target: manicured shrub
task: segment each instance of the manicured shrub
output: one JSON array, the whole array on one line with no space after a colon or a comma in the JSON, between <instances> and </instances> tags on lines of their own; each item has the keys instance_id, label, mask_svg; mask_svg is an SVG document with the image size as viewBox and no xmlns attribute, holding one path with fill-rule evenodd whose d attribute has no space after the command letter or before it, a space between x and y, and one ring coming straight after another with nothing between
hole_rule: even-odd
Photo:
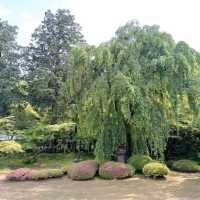
<instances>
[{"instance_id":1,"label":"manicured shrub","mask_svg":"<svg viewBox=\"0 0 200 200\"><path fill-rule=\"evenodd\" d=\"M144 166L143 171L143 172L145 176L157 178L158 177L163 177L167 175L168 175L169 171L168 167L164 164L156 162L151 162L153 163L149 163Z\"/></svg>"},{"instance_id":2,"label":"manicured shrub","mask_svg":"<svg viewBox=\"0 0 200 200\"><path fill-rule=\"evenodd\" d=\"M176 161L172 161L171 164L171 168L174 170L181 172L200 172L200 166L195 161L189 160L180 160Z\"/></svg>"},{"instance_id":3,"label":"manicured shrub","mask_svg":"<svg viewBox=\"0 0 200 200\"><path fill-rule=\"evenodd\" d=\"M6 179L12 181L17 181L34 180L42 180L50 178L54 178L61 177L65 174L66 174L66 170L65 168L59 169L47 169L37 170L33 170L26 168L20 168L12 172L7 175Z\"/></svg>"},{"instance_id":4,"label":"manicured shrub","mask_svg":"<svg viewBox=\"0 0 200 200\"><path fill-rule=\"evenodd\" d=\"M72 179L73 180L86 180L93 179L96 174L98 170L98 166L99 166L98 162L94 160L88 160L78 163L74 164L68 168L68 177Z\"/></svg>"},{"instance_id":5,"label":"manicured shrub","mask_svg":"<svg viewBox=\"0 0 200 200\"><path fill-rule=\"evenodd\" d=\"M34 180L42 180L50 178L54 178L61 177L64 175L64 171L61 169L46 169L42 170L39 170L34 172L33 179Z\"/></svg>"},{"instance_id":6,"label":"manicured shrub","mask_svg":"<svg viewBox=\"0 0 200 200\"><path fill-rule=\"evenodd\" d=\"M142 171L144 166L149 163L153 161L151 157L146 155L142 155L138 154L139 155L133 155L133 156L129 158L128 163L135 168L135 170L140 172Z\"/></svg>"},{"instance_id":7,"label":"manicured shrub","mask_svg":"<svg viewBox=\"0 0 200 200\"><path fill-rule=\"evenodd\" d=\"M6 180L13 181L19 181L32 180L34 176L34 171L30 169L26 168L20 168L18 169L17 169L14 171L10 173L6 176Z\"/></svg>"},{"instance_id":8,"label":"manicured shrub","mask_svg":"<svg viewBox=\"0 0 200 200\"><path fill-rule=\"evenodd\" d=\"M134 175L135 169L130 165L118 162L108 161L101 165L99 169L99 176L105 179L121 179L130 177Z\"/></svg>"}]
</instances>

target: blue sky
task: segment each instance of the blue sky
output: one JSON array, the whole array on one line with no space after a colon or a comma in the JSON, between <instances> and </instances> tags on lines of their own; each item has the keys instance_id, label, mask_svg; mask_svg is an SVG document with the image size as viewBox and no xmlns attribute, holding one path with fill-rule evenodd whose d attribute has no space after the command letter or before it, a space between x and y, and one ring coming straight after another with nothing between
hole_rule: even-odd
<instances>
[{"instance_id":1,"label":"blue sky","mask_svg":"<svg viewBox=\"0 0 200 200\"><path fill-rule=\"evenodd\" d=\"M200 6L200 0L0 0L0 18L7 20L10 24L19 26L18 42L23 45L27 45L30 41L31 34L40 23L44 16L44 12L48 9L55 11L59 8L69 9L75 16L77 21L82 27L82 31L89 44L97 44L109 40L114 34L117 28L132 19L137 19L142 25L146 24L151 25L156 24L160 25L161 30L171 33L176 41L183 40L190 44L194 48L200 51L200 28L199 24L200 14L199 10Z\"/></svg>"}]
</instances>

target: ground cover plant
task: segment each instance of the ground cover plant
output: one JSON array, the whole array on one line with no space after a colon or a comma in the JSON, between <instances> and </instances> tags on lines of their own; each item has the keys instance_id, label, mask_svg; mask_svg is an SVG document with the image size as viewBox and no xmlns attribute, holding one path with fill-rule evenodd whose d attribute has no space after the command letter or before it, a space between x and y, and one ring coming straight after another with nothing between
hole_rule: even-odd
<instances>
[{"instance_id":1,"label":"ground cover plant","mask_svg":"<svg viewBox=\"0 0 200 200\"><path fill-rule=\"evenodd\" d=\"M200 172L200 166L197 162L190 160L178 160L176 161L171 161L171 168L176 171L183 172Z\"/></svg>"}]
</instances>

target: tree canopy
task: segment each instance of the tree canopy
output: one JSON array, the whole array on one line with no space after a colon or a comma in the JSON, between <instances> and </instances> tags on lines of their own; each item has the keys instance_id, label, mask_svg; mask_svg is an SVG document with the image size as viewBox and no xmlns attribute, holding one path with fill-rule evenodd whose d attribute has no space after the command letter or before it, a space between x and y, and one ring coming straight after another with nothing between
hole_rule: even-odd
<instances>
[{"instance_id":1,"label":"tree canopy","mask_svg":"<svg viewBox=\"0 0 200 200\"><path fill-rule=\"evenodd\" d=\"M60 127L55 123L64 124L73 121L77 137L96 140L95 153L96 158L100 160L109 160L115 158L118 147L124 145L129 148L129 153L148 154L163 160L170 127L182 124L196 127L199 123L199 92L200 54L184 42L175 42L170 34L160 31L158 26L142 26L136 21L131 21L117 29L115 36L111 40L96 47L86 44L81 33L81 28L69 11L59 9L55 14L48 10L41 24L32 35L32 41L29 46L21 48L15 43L16 27L9 26L6 22L0 21L0 42L1 53L0 64L0 96L0 114L14 114L17 120L24 123L23 129L32 128L40 133L41 129L34 127ZM28 122L34 122L34 124L25 123L28 119L27 110L31 112L31 117Z\"/></svg>"}]
</instances>

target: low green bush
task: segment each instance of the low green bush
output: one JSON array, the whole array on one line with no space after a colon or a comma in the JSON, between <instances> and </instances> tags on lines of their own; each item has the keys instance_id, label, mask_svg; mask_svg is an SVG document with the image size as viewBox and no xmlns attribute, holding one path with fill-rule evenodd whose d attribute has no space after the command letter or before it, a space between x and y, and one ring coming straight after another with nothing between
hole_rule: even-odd
<instances>
[{"instance_id":1,"label":"low green bush","mask_svg":"<svg viewBox=\"0 0 200 200\"><path fill-rule=\"evenodd\" d=\"M73 180L86 180L93 179L96 174L98 170L99 165L97 161L93 160L88 160L84 161L81 162L77 163L76 163L72 165L68 168L68 177L72 179Z\"/></svg>"},{"instance_id":2,"label":"low green bush","mask_svg":"<svg viewBox=\"0 0 200 200\"><path fill-rule=\"evenodd\" d=\"M64 171L61 169L42 169L44 170L39 170L34 172L33 179L34 180L42 180L50 178L54 178L61 177L64 175Z\"/></svg>"},{"instance_id":3,"label":"low green bush","mask_svg":"<svg viewBox=\"0 0 200 200\"><path fill-rule=\"evenodd\" d=\"M150 156L146 155L142 155L138 154L139 155L134 155L129 158L128 163L135 168L136 171L142 172L143 167L147 164L153 161L153 160Z\"/></svg>"},{"instance_id":4,"label":"low green bush","mask_svg":"<svg viewBox=\"0 0 200 200\"><path fill-rule=\"evenodd\" d=\"M168 175L169 171L168 167L164 164L156 162L151 162L153 163L149 163L144 166L143 171L144 175L146 176L155 178L159 177L163 177L167 175Z\"/></svg>"},{"instance_id":5,"label":"low green bush","mask_svg":"<svg viewBox=\"0 0 200 200\"><path fill-rule=\"evenodd\" d=\"M171 161L171 168L176 171L183 172L200 172L200 167L197 162L190 160L179 160L177 161Z\"/></svg>"},{"instance_id":6,"label":"low green bush","mask_svg":"<svg viewBox=\"0 0 200 200\"><path fill-rule=\"evenodd\" d=\"M122 179L126 178L131 177L134 175L135 171L135 169L130 165L118 162L109 161L102 164L99 169L99 175L101 178L108 179Z\"/></svg>"}]
</instances>

